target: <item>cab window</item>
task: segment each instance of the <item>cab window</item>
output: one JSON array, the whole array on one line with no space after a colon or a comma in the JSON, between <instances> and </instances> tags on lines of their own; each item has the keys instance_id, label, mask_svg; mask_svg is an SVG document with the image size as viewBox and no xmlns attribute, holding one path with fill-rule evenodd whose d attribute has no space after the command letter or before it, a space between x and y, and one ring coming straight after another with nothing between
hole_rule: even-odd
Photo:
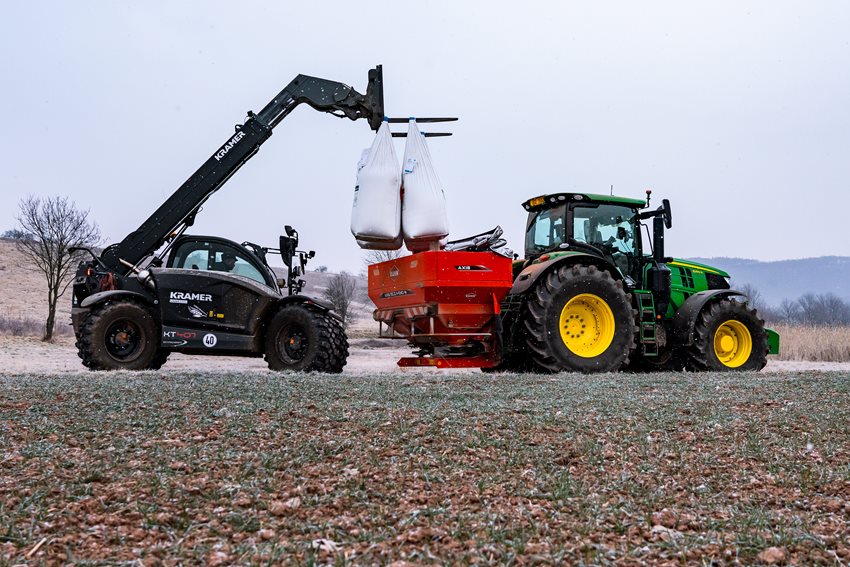
<instances>
[{"instance_id":1,"label":"cab window","mask_svg":"<svg viewBox=\"0 0 850 567\"><path fill-rule=\"evenodd\" d=\"M181 265L177 267L188 269L207 269L208 263L208 257L209 255L208 250L194 250L187 255Z\"/></svg>"},{"instance_id":2,"label":"cab window","mask_svg":"<svg viewBox=\"0 0 850 567\"><path fill-rule=\"evenodd\" d=\"M531 212L529 216L526 235L526 255L540 254L549 251L565 242L564 219L565 205L552 208Z\"/></svg>"},{"instance_id":3,"label":"cab window","mask_svg":"<svg viewBox=\"0 0 850 567\"><path fill-rule=\"evenodd\" d=\"M637 240L640 236L635 209L623 205L586 203L588 204L573 204L572 209L572 227L575 240L591 245L613 261L623 275L639 276L639 263L636 259L638 245Z\"/></svg>"},{"instance_id":4,"label":"cab window","mask_svg":"<svg viewBox=\"0 0 850 567\"><path fill-rule=\"evenodd\" d=\"M188 241L179 246L172 255L169 261L168 267L194 270L227 272L246 277L264 285L269 285L266 277L240 250L222 243L214 242Z\"/></svg>"},{"instance_id":5,"label":"cab window","mask_svg":"<svg viewBox=\"0 0 850 567\"><path fill-rule=\"evenodd\" d=\"M214 253L213 258L212 270L217 271L224 271L250 278L264 284L266 283L260 271L250 263L241 255L233 252L230 248L223 250L219 250Z\"/></svg>"}]
</instances>

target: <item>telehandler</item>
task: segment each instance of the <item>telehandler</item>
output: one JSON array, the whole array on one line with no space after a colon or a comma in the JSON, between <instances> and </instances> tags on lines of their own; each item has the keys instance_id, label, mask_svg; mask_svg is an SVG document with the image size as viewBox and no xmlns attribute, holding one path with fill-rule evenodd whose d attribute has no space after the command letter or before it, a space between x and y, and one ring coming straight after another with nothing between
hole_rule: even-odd
<instances>
[{"instance_id":1,"label":"telehandler","mask_svg":"<svg viewBox=\"0 0 850 567\"><path fill-rule=\"evenodd\" d=\"M78 353L84 365L93 370L136 370L161 368L171 352L206 355L264 356L271 369L341 373L348 357L348 342L341 322L328 303L301 294L305 264L314 254L298 251L298 233L288 225L276 249L249 243L240 244L215 236L192 236L185 234L204 202L247 162L271 135L273 129L303 102L315 110L354 120L364 118L375 131L384 117L382 69L380 65L369 71L366 95L342 83L299 74L258 113L251 112L211 157L144 222L119 243L107 246L99 256L90 250L91 259L79 264L73 289L72 318ZM279 253L288 269L287 282L279 282L265 259L268 252ZM301 261L293 267L293 257Z\"/></svg>"}]
</instances>

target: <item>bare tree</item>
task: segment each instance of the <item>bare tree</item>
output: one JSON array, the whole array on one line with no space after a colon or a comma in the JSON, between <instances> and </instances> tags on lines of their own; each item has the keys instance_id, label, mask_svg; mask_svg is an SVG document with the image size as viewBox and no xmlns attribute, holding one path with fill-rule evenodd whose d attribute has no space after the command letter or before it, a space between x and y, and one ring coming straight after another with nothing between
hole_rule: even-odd
<instances>
[{"instance_id":1,"label":"bare tree","mask_svg":"<svg viewBox=\"0 0 850 567\"><path fill-rule=\"evenodd\" d=\"M1 237L5 239L16 240L23 240L31 238L32 236L19 229L12 229L4 232Z\"/></svg>"},{"instance_id":2,"label":"bare tree","mask_svg":"<svg viewBox=\"0 0 850 567\"><path fill-rule=\"evenodd\" d=\"M753 285L749 283L745 283L741 285L732 285L733 289L740 291L746 295L748 299L748 303L751 308L761 311L767 306L765 305L762 293Z\"/></svg>"},{"instance_id":3,"label":"bare tree","mask_svg":"<svg viewBox=\"0 0 850 567\"><path fill-rule=\"evenodd\" d=\"M344 271L330 278L327 288L323 292L323 296L333 305L335 310L342 317L345 324L348 325L353 318L350 312L351 304L355 294L357 281L355 277Z\"/></svg>"},{"instance_id":4,"label":"bare tree","mask_svg":"<svg viewBox=\"0 0 850 567\"><path fill-rule=\"evenodd\" d=\"M80 254L69 254L69 248L77 246L95 246L100 240L100 232L96 223L88 221L88 211L79 210L75 204L66 197L48 197L44 199L30 196L19 202L20 214L17 218L20 231L29 237L16 240L17 248L29 262L32 269L39 271L45 276L48 290L48 311L43 340L48 341L52 339L54 331L57 301L67 289L72 280L71 271L80 259Z\"/></svg>"},{"instance_id":5,"label":"bare tree","mask_svg":"<svg viewBox=\"0 0 850 567\"><path fill-rule=\"evenodd\" d=\"M797 323L801 314L800 304L795 300L783 299L779 306L779 310L782 320L789 324Z\"/></svg>"},{"instance_id":6,"label":"bare tree","mask_svg":"<svg viewBox=\"0 0 850 567\"><path fill-rule=\"evenodd\" d=\"M402 249L396 250L366 250L363 259L363 265L367 270L370 265L400 258L409 254L409 252Z\"/></svg>"},{"instance_id":7,"label":"bare tree","mask_svg":"<svg viewBox=\"0 0 850 567\"><path fill-rule=\"evenodd\" d=\"M797 300L801 312L800 319L803 323L815 325L837 326L850 324L850 306L833 293L821 294L806 293Z\"/></svg>"}]
</instances>

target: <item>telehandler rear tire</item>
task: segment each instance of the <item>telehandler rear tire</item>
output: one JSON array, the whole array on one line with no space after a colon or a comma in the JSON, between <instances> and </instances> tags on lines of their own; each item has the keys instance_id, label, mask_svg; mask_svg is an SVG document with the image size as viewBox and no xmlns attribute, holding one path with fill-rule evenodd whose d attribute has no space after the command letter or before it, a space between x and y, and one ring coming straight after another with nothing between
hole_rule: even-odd
<instances>
[{"instance_id":1,"label":"telehandler rear tire","mask_svg":"<svg viewBox=\"0 0 850 567\"><path fill-rule=\"evenodd\" d=\"M760 319L755 309L750 309L746 304L723 298L707 306L699 315L694 330L693 344L688 351L691 366L694 370L711 371L759 371L766 365L769 348L767 335L764 329L764 321Z\"/></svg>"},{"instance_id":2,"label":"telehandler rear tire","mask_svg":"<svg viewBox=\"0 0 850 567\"><path fill-rule=\"evenodd\" d=\"M291 305L283 308L274 315L267 328L265 343L265 359L270 369L277 371L289 371L341 373L346 363L348 354L348 343L342 324L330 315L299 305Z\"/></svg>"},{"instance_id":3,"label":"telehandler rear tire","mask_svg":"<svg viewBox=\"0 0 850 567\"><path fill-rule=\"evenodd\" d=\"M525 325L527 331L526 344L535 364L546 371L574 371L588 373L616 371L626 364L635 345L636 330L634 313L629 296L625 291L621 281L613 279L610 273L591 265L576 264L556 268L538 281L528 297Z\"/></svg>"},{"instance_id":4,"label":"telehandler rear tire","mask_svg":"<svg viewBox=\"0 0 850 567\"><path fill-rule=\"evenodd\" d=\"M139 370L152 369L158 352L159 327L150 310L137 302L124 300L95 306L81 325L77 343L79 355L85 366L92 370Z\"/></svg>"}]
</instances>

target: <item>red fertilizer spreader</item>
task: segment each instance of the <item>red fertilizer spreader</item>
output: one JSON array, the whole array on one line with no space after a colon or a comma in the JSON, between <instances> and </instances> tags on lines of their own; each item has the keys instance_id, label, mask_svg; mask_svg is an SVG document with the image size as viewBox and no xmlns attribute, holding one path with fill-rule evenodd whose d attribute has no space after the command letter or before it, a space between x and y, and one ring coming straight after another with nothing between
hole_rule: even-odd
<instances>
[{"instance_id":1,"label":"red fertilizer spreader","mask_svg":"<svg viewBox=\"0 0 850 567\"><path fill-rule=\"evenodd\" d=\"M512 286L512 262L510 258L490 251L440 251L422 252L369 266L368 279L369 296L377 307L374 313L382 338L406 338L410 345L419 349L414 356L400 359L397 364L402 367L425 366L444 368L477 367L487 368L498 364L500 353L500 304Z\"/></svg>"}]
</instances>

